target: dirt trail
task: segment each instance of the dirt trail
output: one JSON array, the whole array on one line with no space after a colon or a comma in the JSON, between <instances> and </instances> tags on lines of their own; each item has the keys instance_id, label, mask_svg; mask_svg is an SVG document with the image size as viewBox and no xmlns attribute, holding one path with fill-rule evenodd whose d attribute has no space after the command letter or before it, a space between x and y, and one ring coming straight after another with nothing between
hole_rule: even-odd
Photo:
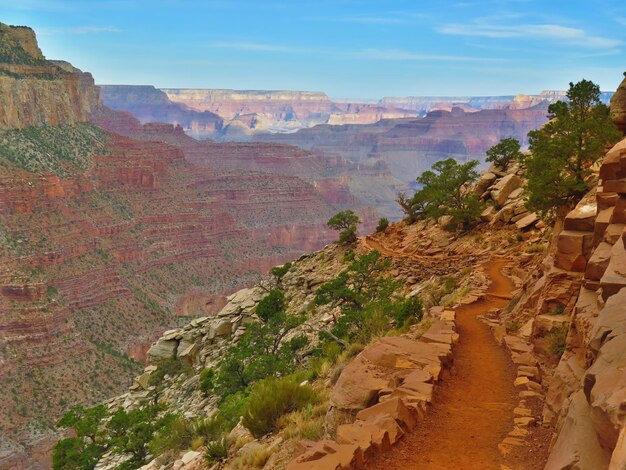
<instances>
[{"instance_id":1,"label":"dirt trail","mask_svg":"<svg viewBox=\"0 0 626 470\"><path fill-rule=\"evenodd\" d=\"M492 260L486 264L486 270L492 282L487 295L481 300L457 309L457 327L461 337L454 351L454 368L436 389L433 405L427 416L414 431L388 452L382 454L367 467L371 470L405 470L414 469L427 470L452 469L473 470L500 469L500 465L504 463L497 446L513 427L513 409L517 403L517 393L513 385L515 370L508 355L495 341L489 329L476 316L505 304L513 288L512 282L500 272L505 264L504 260Z\"/></svg>"}]
</instances>

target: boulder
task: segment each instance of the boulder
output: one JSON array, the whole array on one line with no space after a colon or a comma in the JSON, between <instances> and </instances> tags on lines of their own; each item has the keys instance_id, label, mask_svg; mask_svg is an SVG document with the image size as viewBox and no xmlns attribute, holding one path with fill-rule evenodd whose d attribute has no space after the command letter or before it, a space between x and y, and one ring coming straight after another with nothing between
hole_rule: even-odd
<instances>
[{"instance_id":1,"label":"boulder","mask_svg":"<svg viewBox=\"0 0 626 470\"><path fill-rule=\"evenodd\" d=\"M609 224L604 232L603 240L611 245L613 245L622 238L626 225L622 224Z\"/></svg>"},{"instance_id":2,"label":"boulder","mask_svg":"<svg viewBox=\"0 0 626 470\"><path fill-rule=\"evenodd\" d=\"M606 300L609 296L613 295L626 286L626 252L623 243L615 243L611 250L610 260L604 274L600 280L603 292L603 298Z\"/></svg>"},{"instance_id":3,"label":"boulder","mask_svg":"<svg viewBox=\"0 0 626 470\"><path fill-rule=\"evenodd\" d=\"M557 252L555 256L555 266L568 271L584 272L589 257L593 246L593 233L584 231L563 230L559 235L557 241Z\"/></svg>"},{"instance_id":4,"label":"boulder","mask_svg":"<svg viewBox=\"0 0 626 470\"><path fill-rule=\"evenodd\" d=\"M610 103L610 109L611 117L615 125L626 135L626 77L621 83L615 93L611 98Z\"/></svg>"},{"instance_id":5,"label":"boulder","mask_svg":"<svg viewBox=\"0 0 626 470\"><path fill-rule=\"evenodd\" d=\"M521 187L522 183L521 178L514 174L510 174L505 176L501 179L492 187L491 192L491 196L497 206L501 207L505 204L507 200L509 195L516 189Z\"/></svg>"},{"instance_id":6,"label":"boulder","mask_svg":"<svg viewBox=\"0 0 626 470\"><path fill-rule=\"evenodd\" d=\"M302 443L306 450L285 466L286 470L333 470L355 468L363 463L363 459L362 452L357 444L341 444L328 440L325 440L312 443Z\"/></svg>"},{"instance_id":7,"label":"boulder","mask_svg":"<svg viewBox=\"0 0 626 470\"><path fill-rule=\"evenodd\" d=\"M577 205L574 209L567 214L564 223L564 229L574 231L593 231L595 220L597 213L597 202L595 198L595 191L586 195Z\"/></svg>"},{"instance_id":8,"label":"boulder","mask_svg":"<svg viewBox=\"0 0 626 470\"><path fill-rule=\"evenodd\" d=\"M489 204L482 212L480 216L481 220L487 222L491 222L497 212L497 210L494 206L490 205Z\"/></svg>"},{"instance_id":9,"label":"boulder","mask_svg":"<svg viewBox=\"0 0 626 470\"><path fill-rule=\"evenodd\" d=\"M494 173L489 172L485 172L479 177L474 186L473 191L476 195L481 195L496 181L497 177Z\"/></svg>"},{"instance_id":10,"label":"boulder","mask_svg":"<svg viewBox=\"0 0 626 470\"><path fill-rule=\"evenodd\" d=\"M602 241L594 251L587 265L584 278L592 280L599 281L602 277L608 266L611 257L612 245Z\"/></svg>"},{"instance_id":11,"label":"boulder","mask_svg":"<svg viewBox=\"0 0 626 470\"><path fill-rule=\"evenodd\" d=\"M546 463L545 470L551 470L578 469L582 470L591 469L607 469L610 459L610 453L600 445L594 428L589 416L591 411L582 390L574 395L568 413L558 434L557 439Z\"/></svg>"},{"instance_id":12,"label":"boulder","mask_svg":"<svg viewBox=\"0 0 626 470\"><path fill-rule=\"evenodd\" d=\"M525 230L531 227L536 224L536 223L539 219L536 213L531 213L518 220L516 223L516 227L520 230Z\"/></svg>"},{"instance_id":13,"label":"boulder","mask_svg":"<svg viewBox=\"0 0 626 470\"><path fill-rule=\"evenodd\" d=\"M157 362L161 360L168 359L172 359L176 357L176 353L178 348L179 341L174 339L161 339L154 343L151 347L147 352L150 362Z\"/></svg>"}]
</instances>

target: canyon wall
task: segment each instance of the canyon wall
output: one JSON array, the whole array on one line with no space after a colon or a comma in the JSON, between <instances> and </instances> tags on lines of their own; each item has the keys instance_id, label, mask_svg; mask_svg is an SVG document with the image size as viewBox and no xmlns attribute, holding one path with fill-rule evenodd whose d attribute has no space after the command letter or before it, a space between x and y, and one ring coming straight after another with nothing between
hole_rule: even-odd
<instances>
[{"instance_id":1,"label":"canyon wall","mask_svg":"<svg viewBox=\"0 0 626 470\"><path fill-rule=\"evenodd\" d=\"M151 86L132 86L128 85L118 86L105 86L100 86L103 103L111 109L129 111L143 123L150 122L162 122L181 126L188 135L197 138L204 138L216 135L222 128L224 124L222 117L208 111L198 111L181 104L170 101L164 92Z\"/></svg>"},{"instance_id":2,"label":"canyon wall","mask_svg":"<svg viewBox=\"0 0 626 470\"><path fill-rule=\"evenodd\" d=\"M294 173L304 173L314 163L305 163L297 172L272 174L272 167L290 168L290 162L298 160L299 149L275 144L260 144L261 150L249 149L269 171L245 171L225 164L229 157L243 154L237 147L194 141L180 126L141 123L130 114L103 108L91 77L64 62L49 62L42 57L31 29L2 26L2 59L0 80L6 80L1 96L0 162L0 394L6 398L0 405L0 468L49 468L51 443L58 438L55 420L74 403L94 404L123 391L145 361L147 348L164 330L187 322L196 315L211 315L225 304L225 295L257 281L268 268L299 256L305 251L318 249L337 235L325 225L332 214L347 207L356 208L370 228L376 218L375 211L359 203L340 179L305 180ZM29 72L14 72L27 65ZM316 172L322 175L326 162Z\"/></svg>"},{"instance_id":3,"label":"canyon wall","mask_svg":"<svg viewBox=\"0 0 626 470\"><path fill-rule=\"evenodd\" d=\"M414 181L415 177L431 167L436 161L447 158L454 158L460 161L472 159L484 160L485 151L505 137L514 137L526 146L528 131L538 128L546 121L546 111L542 109L506 110L484 110L476 112L467 112L455 107L452 111L432 111L423 119L399 119L383 120L367 126L350 125L338 126L321 125L289 134L264 134L256 136L254 140L292 144L317 152L338 154L355 163L366 164L385 163L393 175L406 183Z\"/></svg>"},{"instance_id":4,"label":"canyon wall","mask_svg":"<svg viewBox=\"0 0 626 470\"><path fill-rule=\"evenodd\" d=\"M0 23L0 129L15 128L23 128L33 125L57 125L63 123L78 123L87 121L89 113L95 110L100 104L96 93L87 93L88 88L94 89L93 80L89 74L80 74L74 73L46 60L37 46L34 32L31 28L10 26Z\"/></svg>"}]
</instances>

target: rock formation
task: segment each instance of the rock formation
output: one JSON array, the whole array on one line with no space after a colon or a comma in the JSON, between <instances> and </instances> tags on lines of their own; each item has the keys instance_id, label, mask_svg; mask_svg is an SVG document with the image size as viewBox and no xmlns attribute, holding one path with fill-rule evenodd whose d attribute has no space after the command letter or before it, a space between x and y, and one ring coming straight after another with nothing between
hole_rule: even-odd
<instances>
[{"instance_id":1,"label":"rock formation","mask_svg":"<svg viewBox=\"0 0 626 470\"><path fill-rule=\"evenodd\" d=\"M53 125L86 122L89 114L98 108L100 104L91 75L82 73L74 69L70 70L53 62L46 61L38 47L33 29L10 26L0 23L0 129L15 128L23 128L33 125Z\"/></svg>"},{"instance_id":2,"label":"rock formation","mask_svg":"<svg viewBox=\"0 0 626 470\"><path fill-rule=\"evenodd\" d=\"M29 468L49 462L49 450L56 437L55 420L74 403L95 403L122 391L139 368L152 341L168 328L220 310L228 294L259 279L259 273L309 250L317 249L336 235L325 225L329 217L342 208L355 207L370 228L377 216L374 211L357 203L347 184L320 181L321 190L294 174L246 172L236 168L208 164L211 155L238 153L210 142L210 151L171 124L141 124L134 116L102 107L92 77L67 63L46 61L37 47L32 29L2 26L0 89L0 140L4 148L0 169L0 330L1 394L7 398L0 406L0 468ZM204 168L191 163L194 158L205 161ZM285 159L291 159L294 148L285 149Z\"/></svg>"},{"instance_id":3,"label":"rock formation","mask_svg":"<svg viewBox=\"0 0 626 470\"><path fill-rule=\"evenodd\" d=\"M626 135L626 78L621 82L615 94L611 99L611 106L610 104L612 118L617 127ZM624 75L626 77L626 71Z\"/></svg>"},{"instance_id":4,"label":"rock formation","mask_svg":"<svg viewBox=\"0 0 626 470\"><path fill-rule=\"evenodd\" d=\"M537 128L546 121L546 110L486 110L468 113L459 108L455 108L451 111L433 111L422 119L400 119L384 120L372 125L353 125L337 126L321 125L289 134L264 134L256 136L254 140L294 144L306 149L328 153L338 153L351 162L362 164L383 161L394 176L407 183L414 181L415 177L431 167L436 161L447 158L454 158L460 161L472 159L484 160L485 151L505 137L515 137L526 146L528 131Z\"/></svg>"},{"instance_id":5,"label":"rock formation","mask_svg":"<svg viewBox=\"0 0 626 470\"><path fill-rule=\"evenodd\" d=\"M181 104L170 101L165 93L151 86L131 86L127 85L113 86L100 86L103 103L111 109L129 111L143 123L152 122L160 122L172 124L176 126L180 125L188 135L197 138L204 138L215 135L224 125L223 119L216 114L206 111L198 111Z\"/></svg>"}]
</instances>

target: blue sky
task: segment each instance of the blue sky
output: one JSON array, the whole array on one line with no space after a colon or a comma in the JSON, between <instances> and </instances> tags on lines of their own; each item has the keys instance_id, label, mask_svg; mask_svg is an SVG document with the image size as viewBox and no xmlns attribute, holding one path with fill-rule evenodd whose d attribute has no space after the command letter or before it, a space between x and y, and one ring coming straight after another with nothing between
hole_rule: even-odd
<instances>
[{"instance_id":1,"label":"blue sky","mask_svg":"<svg viewBox=\"0 0 626 470\"><path fill-rule=\"evenodd\" d=\"M598 82L603 90L615 90L626 68L626 2L622 0L587 1L571 0L447 1L355 0L213 0L201 1L149 0L0 0L0 22L30 26L37 31L41 48L48 58L68 60L83 70L91 71L99 84L152 84L158 87L265 89L292 89L324 91L334 98L378 98L384 96L429 95L495 95L539 92L544 89L566 89L568 82L586 78Z\"/></svg>"}]
</instances>

